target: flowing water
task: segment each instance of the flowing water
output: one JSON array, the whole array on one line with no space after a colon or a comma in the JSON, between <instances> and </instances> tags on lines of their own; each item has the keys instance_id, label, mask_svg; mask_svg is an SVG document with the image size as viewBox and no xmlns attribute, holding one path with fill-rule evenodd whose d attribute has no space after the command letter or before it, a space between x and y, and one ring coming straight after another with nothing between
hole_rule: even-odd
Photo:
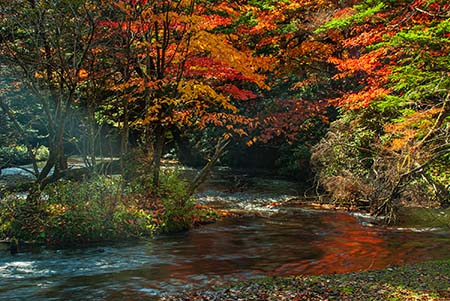
<instances>
[{"instance_id":1,"label":"flowing water","mask_svg":"<svg viewBox=\"0 0 450 301\"><path fill-rule=\"evenodd\" d=\"M448 257L450 253L450 238L448 230L428 231L399 230L373 226L363 226L360 217L341 212L325 211L289 206L287 201L297 193L295 184L281 181L247 179L243 182L240 177L223 182L210 180L210 186L204 186L198 198L201 202L223 208L230 208L251 213L251 216L230 218L217 223L199 227L188 232L159 237L144 241L66 250L38 249L11 256L5 247L0 252L0 300L157 300L159 295L180 293L184 290L221 284L232 281L276 275L339 273L382 268L392 265L398 265Z\"/></svg>"}]
</instances>

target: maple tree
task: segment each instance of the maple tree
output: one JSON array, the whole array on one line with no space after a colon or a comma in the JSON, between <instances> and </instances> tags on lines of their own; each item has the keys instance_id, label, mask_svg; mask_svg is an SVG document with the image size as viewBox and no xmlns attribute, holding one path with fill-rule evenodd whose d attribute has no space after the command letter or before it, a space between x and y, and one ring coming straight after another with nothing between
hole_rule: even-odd
<instances>
[{"instance_id":1,"label":"maple tree","mask_svg":"<svg viewBox=\"0 0 450 301\"><path fill-rule=\"evenodd\" d=\"M103 27L109 41L115 41L116 45L109 45L101 51L113 51L115 58L113 67L115 76L110 80L109 86L112 91L120 94L121 106L124 113L121 122L125 133L130 125L147 133L146 141L152 141L154 182L157 186L160 161L167 132L185 126L204 128L208 124L224 126L225 122L220 118L226 115L229 121L238 111L233 102L254 97L253 92L238 87L240 82L247 82L265 89L264 76L257 73L258 69L264 67L252 57L250 53L236 49L227 39L226 35L215 30L231 22L230 18L221 17L219 13L220 5L215 5L212 12L210 2L178 1L143 1L134 3L129 1L106 1L108 10L112 11L109 18L99 22ZM245 133L228 124L227 129L242 135ZM132 107L135 112L128 112Z\"/></svg>"},{"instance_id":2,"label":"maple tree","mask_svg":"<svg viewBox=\"0 0 450 301\"><path fill-rule=\"evenodd\" d=\"M317 91L317 81L309 79L315 77L313 63L321 61L316 56L327 56L333 50L327 44L314 40L311 33L323 11L332 6L333 2L283 1L216 2L202 1L87 1L78 3L89 15L90 20L82 25L91 32L79 35L88 42L83 53L83 63L72 70L75 80L76 101L69 102L74 109L87 112L87 117L83 118L87 129L85 142L89 155L84 158L89 165L96 167L96 154L95 139L99 120L121 130L121 153L125 156L128 152L130 133L143 135L143 143L152 155L154 178L157 186L160 160L167 137L195 129L211 128L207 139L241 137L247 145L280 139L291 143L312 124L311 116L326 121L324 109L328 104L305 96L305 79L316 85L308 93L313 96L312 90ZM58 11L61 16L70 15L64 11ZM267 92L270 83L272 92ZM59 115L62 120L68 116ZM287 86L290 91L283 93Z\"/></svg>"},{"instance_id":3,"label":"maple tree","mask_svg":"<svg viewBox=\"0 0 450 301\"><path fill-rule=\"evenodd\" d=\"M353 207L365 207L394 221L396 206L401 202L415 203L423 199L437 205L449 205L450 163L449 109L450 93L450 6L447 1L429 0L388 1L360 0L339 1L275 0L214 1L202 0L72 0L50 1L19 0L15 2L0 0L0 138L8 144L21 143L32 162L32 174L37 178L28 198L38 201L42 190L49 184L71 174L67 164L68 149L77 147L86 164L76 178L103 172L106 168L97 157L103 155L99 139L106 127L112 133L119 133L120 147L110 146L110 156L120 155L120 179L109 193L96 195L101 219L119 214L122 226L145 220L136 230L147 233L156 215L160 225L167 223L184 229L190 225L193 207L191 197L230 144L235 141L235 167L251 156L240 156L253 146L253 154L262 149L271 149L271 153L258 153L254 160L276 162L290 176L311 180L309 157L322 187L334 201ZM189 148L194 144L209 156L188 188L180 179L159 177L163 154L176 145L182 151L183 144ZM35 202L31 216L25 211L11 212L19 231L26 229L32 237L46 227L39 218L53 210L65 216L64 205L50 204L45 211ZM80 207L73 206L73 214L91 210L90 193L98 188L95 180L91 180L79 201ZM42 168L38 167L37 148L42 144L49 147L49 157ZM77 184L55 187L57 201L60 188L70 197ZM109 181L97 179L99 184L110 187ZM105 201L114 203L111 208L104 207ZM116 204L116 193L121 202Z\"/></svg>"},{"instance_id":4,"label":"maple tree","mask_svg":"<svg viewBox=\"0 0 450 301\"><path fill-rule=\"evenodd\" d=\"M2 58L7 66L22 71L22 77L17 79L17 89L33 94L32 104L36 104L42 122L46 123L49 136L50 157L43 169L38 169L34 159L34 171L41 188L66 174L67 169L65 145L76 140L69 133L75 120L81 118L82 124L74 126L79 133L86 126L86 163L96 169L96 139L99 135L97 127L100 122L105 122L122 130L121 154L128 154L130 131L144 134L144 142L153 156L154 184L158 184L159 165L166 137L175 132L189 128L222 128L216 133L225 139L219 139L223 144L233 136L248 136L248 130L255 127L255 119L239 114L237 104L257 97L257 92L268 88L260 71L268 70L269 61L255 55L251 50L238 47L224 30L239 18L239 10L230 10L227 1L213 4L207 1L89 1L52 3L48 2L19 1L12 6L2 1ZM18 107L10 107L13 96L6 93L2 99L3 112L13 124L16 118L13 113ZM30 13L40 17L35 22L30 19L23 21ZM26 138L19 122L17 129ZM31 144L29 148L30 157L34 156Z\"/></svg>"},{"instance_id":5,"label":"maple tree","mask_svg":"<svg viewBox=\"0 0 450 301\"><path fill-rule=\"evenodd\" d=\"M2 63L22 72L23 78L17 79L17 90L27 87L41 111L49 131L50 158L42 171L34 167L41 183L63 176L66 168L64 144L71 140L68 124L83 112L87 114L77 131L86 130L86 159L93 168L97 165L95 140L102 122L121 131L122 173L132 144L142 143L150 159L154 185L158 187L161 159L168 139L181 140L187 136L201 140L206 149L219 151L210 157L216 161L232 137L247 146L267 144L275 145L292 157L291 165L307 158L310 146L317 142L337 107L342 114L341 121L350 123L359 129L367 127L369 134L362 129L358 148L368 147L372 153L364 153L360 160L375 162L381 149L401 163L399 169L408 174L415 171L414 165L431 166L437 170L447 165L448 84L448 4L443 1L409 1L393 3L382 1L230 1L98 0L61 3L18 1L13 7L2 1ZM8 91L1 100L3 113L14 125L14 103ZM440 183L435 171L433 175L427 174L429 183ZM33 21L21 22L31 13L41 17ZM33 157L33 144L27 149ZM50 177L53 166L56 172Z\"/></svg>"},{"instance_id":6,"label":"maple tree","mask_svg":"<svg viewBox=\"0 0 450 301\"><path fill-rule=\"evenodd\" d=\"M248 44L258 53L264 54L272 63L273 67L269 75L272 91L274 91L265 97L269 99L267 103L259 106L257 119L260 124L261 132L258 139L265 142L277 137L283 137L289 142L295 141L298 133L302 131L302 124L314 116L325 117L323 113L328 104L319 100L320 98L310 92L315 89L314 85L320 82L327 64L321 64L334 50L331 45L316 39L313 34L314 29L323 21L327 14L335 5L332 1L261 1L248 8L245 18L251 18L250 22L243 22L238 27L239 36L247 36Z\"/></svg>"},{"instance_id":7,"label":"maple tree","mask_svg":"<svg viewBox=\"0 0 450 301\"><path fill-rule=\"evenodd\" d=\"M237 104L241 114L247 117L246 124L240 124L249 135L240 141L242 146L237 148L237 155L231 156L231 162L238 161L243 148L250 146L253 150L264 149L278 152L274 155L283 157L276 164L281 168L287 167L291 175L298 172L298 168L304 168L299 162L308 162L308 149L325 128L329 118L328 102L322 101L331 89L327 68L333 65L326 60L334 52L334 46L319 39L314 35L314 30L328 18L331 12L338 4L332 1L242 1L229 3L226 17L234 18L234 22L222 29L236 48L252 52L255 57L270 67L264 70L270 90L253 90L256 97Z\"/></svg>"},{"instance_id":8,"label":"maple tree","mask_svg":"<svg viewBox=\"0 0 450 301\"><path fill-rule=\"evenodd\" d=\"M365 133L365 142L360 143L358 153L365 153L364 157L365 163L356 164L366 170L360 184L370 180L379 183L379 187L373 187L367 191L373 210L377 213L387 214L393 218L393 209L399 200L413 199L413 189L432 192L427 197L422 194L417 194L425 198L434 198L444 205L448 200L448 191L445 187L449 153L448 140L448 103L450 87L448 77L449 67L449 4L445 1L403 1L394 3L382 1L360 1L357 5L345 8L337 12L337 17L316 31L319 35L340 35L339 43L341 50L337 55L332 56L327 60L336 66L337 72L333 78L341 87L340 96L329 100L344 110L344 123L350 123L353 130L340 128L349 132L349 137L357 138L357 132ZM319 149L320 153L327 147L323 145Z\"/></svg>"}]
</instances>

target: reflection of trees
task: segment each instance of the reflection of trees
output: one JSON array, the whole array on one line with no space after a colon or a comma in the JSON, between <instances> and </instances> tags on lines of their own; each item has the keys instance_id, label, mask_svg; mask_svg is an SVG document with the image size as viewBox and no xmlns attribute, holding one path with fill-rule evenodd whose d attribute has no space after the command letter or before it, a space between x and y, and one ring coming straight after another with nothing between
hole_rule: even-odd
<instances>
[{"instance_id":1,"label":"reflection of trees","mask_svg":"<svg viewBox=\"0 0 450 301\"><path fill-rule=\"evenodd\" d=\"M320 218L323 224L333 227L332 232L323 237L323 239L313 242L313 245L323 251L323 255L320 259L312 261L308 260L304 260L286 264L278 268L275 273L280 275L291 274L317 274L346 273L354 271L377 269L381 269L393 264L401 264L405 262L405 256L407 250L398 251L398 248L394 254L388 249L384 239L380 231L375 229L364 227L355 220L356 218L344 213L338 213L334 214L324 214Z\"/></svg>"}]
</instances>

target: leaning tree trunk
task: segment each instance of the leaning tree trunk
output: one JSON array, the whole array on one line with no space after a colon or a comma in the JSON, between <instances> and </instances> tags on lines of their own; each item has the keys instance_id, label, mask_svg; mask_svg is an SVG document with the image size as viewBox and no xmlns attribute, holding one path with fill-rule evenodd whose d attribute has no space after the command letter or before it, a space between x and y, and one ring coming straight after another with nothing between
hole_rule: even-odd
<instances>
[{"instance_id":1,"label":"leaning tree trunk","mask_svg":"<svg viewBox=\"0 0 450 301\"><path fill-rule=\"evenodd\" d=\"M226 148L229 144L231 140L221 140L217 143L216 147L215 152L213 156L197 175L190 185L188 191L188 195L191 196L195 193L196 190L205 180L212 168L220 157L222 156Z\"/></svg>"}]
</instances>

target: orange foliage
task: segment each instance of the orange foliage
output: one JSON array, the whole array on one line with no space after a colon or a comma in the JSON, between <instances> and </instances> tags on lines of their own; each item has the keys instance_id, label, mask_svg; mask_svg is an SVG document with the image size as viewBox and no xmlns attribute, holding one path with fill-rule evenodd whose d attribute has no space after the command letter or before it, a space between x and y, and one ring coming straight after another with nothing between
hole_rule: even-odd
<instances>
[{"instance_id":1,"label":"orange foliage","mask_svg":"<svg viewBox=\"0 0 450 301\"><path fill-rule=\"evenodd\" d=\"M389 94L390 90L385 88L380 87L374 88L370 87L362 90L356 93L346 93L342 96L338 98L329 100L331 103L336 105L350 110L354 110L367 107L373 100L379 99L384 96Z\"/></svg>"},{"instance_id":2,"label":"orange foliage","mask_svg":"<svg viewBox=\"0 0 450 301\"><path fill-rule=\"evenodd\" d=\"M343 91L340 97L329 100L332 104L344 107L351 110L367 107L372 101L393 92L388 87L393 69L406 54L401 47L385 45L372 48L367 47L384 41L402 31L405 32L417 25L421 25L424 29L435 20L447 16L450 5L442 1L425 1L417 0L407 5L403 2L393 3L387 5L371 19L365 22L352 25L341 31L340 40L336 29L330 30L326 33L334 42L339 44L338 52L327 61L336 66L339 72L332 78L345 83L351 82L360 84L360 88ZM352 9L346 8L336 12L335 17L348 17L355 13ZM441 57L446 54L446 49L435 50L427 49L429 56ZM420 52L421 43L415 43L415 46L407 45L410 49L414 47Z\"/></svg>"},{"instance_id":3,"label":"orange foliage","mask_svg":"<svg viewBox=\"0 0 450 301\"><path fill-rule=\"evenodd\" d=\"M139 1L122 0L104 2L123 13L110 19L102 20L99 24L111 41L117 42L115 59L121 67L109 81L112 91L121 92L123 98L143 108L143 115L132 122L136 126L152 124L168 125L184 125L204 127L209 123L216 126L237 125L227 129L242 136L246 133L237 127L244 117L238 115L237 106L232 102L253 99L257 96L248 89L241 88L242 83L251 83L263 89L270 89L265 82L266 78L261 72L270 69L273 61L268 58L255 57L251 50L236 48L229 36L214 30L230 25L240 13L240 5L232 4L227 1L212 3L197 3L193 1L155 1L150 4ZM226 114L226 122L221 115L215 112Z\"/></svg>"},{"instance_id":4,"label":"orange foliage","mask_svg":"<svg viewBox=\"0 0 450 301\"><path fill-rule=\"evenodd\" d=\"M441 113L443 109L434 107L428 110L421 111L415 112L405 117L403 121L395 123L390 123L385 125L384 129L387 134L394 136L389 145L389 150L394 151L400 151L412 141L416 139L420 135L427 134L423 131L429 130L430 126L433 122L433 120L437 115Z\"/></svg>"}]
</instances>

